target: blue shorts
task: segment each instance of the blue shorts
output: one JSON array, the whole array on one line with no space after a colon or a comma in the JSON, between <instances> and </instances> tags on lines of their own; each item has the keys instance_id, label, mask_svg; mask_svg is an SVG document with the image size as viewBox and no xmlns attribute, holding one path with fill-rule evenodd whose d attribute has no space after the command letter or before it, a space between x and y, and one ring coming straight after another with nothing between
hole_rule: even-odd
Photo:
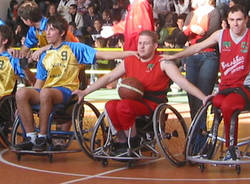
<instances>
[{"instance_id":1,"label":"blue shorts","mask_svg":"<svg viewBox=\"0 0 250 184\"><path fill-rule=\"evenodd\" d=\"M70 89L63 87L60 86L56 87L51 87L58 90L62 92L63 96L63 104L66 104L68 102L72 95L72 91ZM40 93L41 89L34 89Z\"/></svg>"}]
</instances>

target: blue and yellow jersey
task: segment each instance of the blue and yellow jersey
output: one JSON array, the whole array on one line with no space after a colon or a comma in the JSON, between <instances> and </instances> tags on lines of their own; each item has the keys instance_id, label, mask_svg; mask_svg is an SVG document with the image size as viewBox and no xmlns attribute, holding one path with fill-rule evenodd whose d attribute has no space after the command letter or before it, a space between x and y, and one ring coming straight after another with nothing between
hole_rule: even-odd
<instances>
[{"instance_id":1,"label":"blue and yellow jersey","mask_svg":"<svg viewBox=\"0 0 250 184\"><path fill-rule=\"evenodd\" d=\"M40 26L39 29L35 28L34 26L30 27L26 36L25 40L24 45L29 48L32 48L36 46L38 47L42 47L48 44L47 40L46 39L46 32L47 23L48 19L44 17L43 16L40 22ZM66 36L66 40L68 41L75 42L79 42L79 41L72 33L68 31Z\"/></svg>"},{"instance_id":2,"label":"blue and yellow jersey","mask_svg":"<svg viewBox=\"0 0 250 184\"><path fill-rule=\"evenodd\" d=\"M5 96L11 94L15 85L17 77L17 75L21 77L25 77L24 72L21 68L19 63L19 59L15 58L14 58L6 51L7 52L0 53L0 97Z\"/></svg>"},{"instance_id":3,"label":"blue and yellow jersey","mask_svg":"<svg viewBox=\"0 0 250 184\"><path fill-rule=\"evenodd\" d=\"M5 25L5 23L1 18L0 20L0 26L3 25Z\"/></svg>"},{"instance_id":4,"label":"blue and yellow jersey","mask_svg":"<svg viewBox=\"0 0 250 184\"><path fill-rule=\"evenodd\" d=\"M45 32L47 24L48 19L44 17L43 16L40 22L40 26L39 29L38 29L33 26L30 27L26 36L25 40L24 45L29 48L32 48L36 46L42 47L46 45L47 45L46 34Z\"/></svg>"},{"instance_id":5,"label":"blue and yellow jersey","mask_svg":"<svg viewBox=\"0 0 250 184\"><path fill-rule=\"evenodd\" d=\"M43 88L48 87L55 87L60 86L65 87L73 91L79 88L79 81L78 77L80 69L81 69L80 64L95 64L95 58L96 50L89 46L82 43L64 42L57 48L52 48L44 52L41 56L39 61L37 65L37 71L36 78L45 81Z\"/></svg>"}]
</instances>

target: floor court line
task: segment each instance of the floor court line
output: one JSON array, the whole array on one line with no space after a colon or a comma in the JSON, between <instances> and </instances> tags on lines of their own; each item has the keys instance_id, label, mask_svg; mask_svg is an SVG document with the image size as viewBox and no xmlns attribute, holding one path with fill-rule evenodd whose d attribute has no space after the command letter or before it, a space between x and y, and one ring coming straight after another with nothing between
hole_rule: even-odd
<instances>
[{"instance_id":1,"label":"floor court line","mask_svg":"<svg viewBox=\"0 0 250 184\"><path fill-rule=\"evenodd\" d=\"M0 151L0 162L9 165L23 169L39 172L62 175L73 176L77 176L82 178L64 182L61 184L70 184L81 181L88 180L95 178L110 179L115 180L119 180L146 181L158 181L185 182L201 182L222 181L250 181L250 178L207 178L209 179L203 178L158 178L142 177L144 178L138 177L130 177L110 176L105 176L105 175L121 171L127 169L128 169L128 167L124 167L108 171L94 175L78 174L73 173L69 173L53 171L39 169L23 166L9 162L3 158L3 154L7 152L9 150L7 149ZM163 159L165 158L159 158L161 159L150 161L145 163L139 164L137 165L143 165L152 163Z\"/></svg>"}]
</instances>

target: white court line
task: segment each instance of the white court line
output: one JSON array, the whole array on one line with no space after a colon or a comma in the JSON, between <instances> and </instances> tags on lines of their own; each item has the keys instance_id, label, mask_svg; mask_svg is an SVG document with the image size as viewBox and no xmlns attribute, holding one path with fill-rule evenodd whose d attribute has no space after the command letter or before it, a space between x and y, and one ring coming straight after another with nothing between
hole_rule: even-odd
<instances>
[{"instance_id":1,"label":"white court line","mask_svg":"<svg viewBox=\"0 0 250 184\"><path fill-rule=\"evenodd\" d=\"M0 162L4 163L7 165L11 165L11 166L23 169L39 172L62 175L70 176L74 176L85 177L83 178L77 179L62 183L63 184L69 184L80 181L87 180L94 178L100 178L107 179L120 180L149 181L160 181L185 182L191 182L189 181L196 182L202 182L221 181L250 181L250 178L213 178L205 179L203 178L199 179L189 178L191 179L183 178L153 178L127 177L122 177L116 176L118 177L108 176L104 176L104 175L120 171L128 168L129 167L124 167L108 171L94 175L79 174L71 173L60 172L45 170L39 169L23 166L9 162L3 159L2 155L9 150L5 149L0 152ZM138 164L138 165L142 165L151 163L159 161L160 159L156 160L155 160L147 162L142 164Z\"/></svg>"}]
</instances>

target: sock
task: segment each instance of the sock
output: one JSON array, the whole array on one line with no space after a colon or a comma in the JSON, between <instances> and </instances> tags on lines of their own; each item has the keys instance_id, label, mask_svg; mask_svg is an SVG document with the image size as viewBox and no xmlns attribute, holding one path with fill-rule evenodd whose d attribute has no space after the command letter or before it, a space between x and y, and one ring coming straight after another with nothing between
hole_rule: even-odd
<instances>
[{"instance_id":1,"label":"sock","mask_svg":"<svg viewBox=\"0 0 250 184\"><path fill-rule=\"evenodd\" d=\"M37 136L36 132L28 132L30 133L26 133L26 137L30 137L31 138L31 142L34 143L35 143L35 140Z\"/></svg>"},{"instance_id":2,"label":"sock","mask_svg":"<svg viewBox=\"0 0 250 184\"><path fill-rule=\"evenodd\" d=\"M47 135L45 134L40 134L39 132L38 137L48 138L47 137Z\"/></svg>"}]
</instances>

